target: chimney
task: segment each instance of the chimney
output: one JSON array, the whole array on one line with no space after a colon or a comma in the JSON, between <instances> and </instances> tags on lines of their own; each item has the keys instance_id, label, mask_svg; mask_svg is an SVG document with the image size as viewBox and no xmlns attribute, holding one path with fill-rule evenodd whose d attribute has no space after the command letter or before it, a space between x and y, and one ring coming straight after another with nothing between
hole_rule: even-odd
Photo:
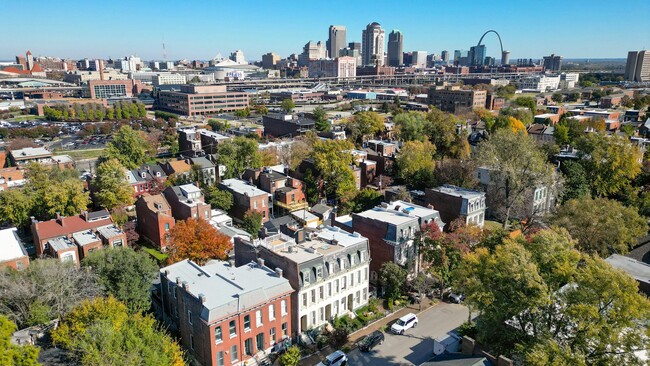
<instances>
[{"instance_id":1,"label":"chimney","mask_svg":"<svg viewBox=\"0 0 650 366\"><path fill-rule=\"evenodd\" d=\"M258 257L257 262L260 267L264 267L265 261L264 259L260 258L259 259Z\"/></svg>"},{"instance_id":2,"label":"chimney","mask_svg":"<svg viewBox=\"0 0 650 366\"><path fill-rule=\"evenodd\" d=\"M281 278L283 277L283 270L278 267L276 267L275 270L276 275Z\"/></svg>"},{"instance_id":3,"label":"chimney","mask_svg":"<svg viewBox=\"0 0 650 366\"><path fill-rule=\"evenodd\" d=\"M33 224L37 224L38 222L37 218L36 220L34 216L30 216L30 222Z\"/></svg>"},{"instance_id":4,"label":"chimney","mask_svg":"<svg viewBox=\"0 0 650 366\"><path fill-rule=\"evenodd\" d=\"M190 287L187 281L183 281L182 283L183 289L189 292L189 289Z\"/></svg>"},{"instance_id":5,"label":"chimney","mask_svg":"<svg viewBox=\"0 0 650 366\"><path fill-rule=\"evenodd\" d=\"M176 277L175 281L177 285L180 285L181 283L181 281L180 277Z\"/></svg>"},{"instance_id":6,"label":"chimney","mask_svg":"<svg viewBox=\"0 0 650 366\"><path fill-rule=\"evenodd\" d=\"M205 303L206 299L206 296L205 295L201 293L201 294L198 295L199 300L202 304Z\"/></svg>"},{"instance_id":7,"label":"chimney","mask_svg":"<svg viewBox=\"0 0 650 366\"><path fill-rule=\"evenodd\" d=\"M100 80L105 80L103 66L103 62L102 60L98 60L100 76Z\"/></svg>"}]
</instances>

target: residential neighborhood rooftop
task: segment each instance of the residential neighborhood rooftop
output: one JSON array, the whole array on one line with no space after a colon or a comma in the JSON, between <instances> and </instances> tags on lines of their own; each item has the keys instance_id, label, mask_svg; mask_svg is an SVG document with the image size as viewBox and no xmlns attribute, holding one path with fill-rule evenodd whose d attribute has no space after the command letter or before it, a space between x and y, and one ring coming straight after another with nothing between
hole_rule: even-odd
<instances>
[{"instance_id":1,"label":"residential neighborhood rooftop","mask_svg":"<svg viewBox=\"0 0 650 366\"><path fill-rule=\"evenodd\" d=\"M15 228L6 229L0 230L0 262L4 262L26 256L27 254L23 245L17 233L17 229Z\"/></svg>"},{"instance_id":2,"label":"residential neighborhood rooftop","mask_svg":"<svg viewBox=\"0 0 650 366\"><path fill-rule=\"evenodd\" d=\"M264 195L270 196L270 194L260 189L253 185L249 184L249 183L239 179L231 178L233 179L227 179L222 181L221 184L229 188L233 191L240 194L244 195L248 195L249 197L253 197L257 196Z\"/></svg>"}]
</instances>

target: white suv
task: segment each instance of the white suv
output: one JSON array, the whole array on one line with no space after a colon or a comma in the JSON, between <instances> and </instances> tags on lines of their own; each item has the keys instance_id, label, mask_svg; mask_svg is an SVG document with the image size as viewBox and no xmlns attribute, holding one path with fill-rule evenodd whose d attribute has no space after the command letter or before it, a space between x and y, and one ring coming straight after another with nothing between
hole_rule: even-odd
<instances>
[{"instance_id":1,"label":"white suv","mask_svg":"<svg viewBox=\"0 0 650 366\"><path fill-rule=\"evenodd\" d=\"M348 360L348 358L345 353L339 350L338 350L327 356L324 360L317 365L318 366L343 366L347 364Z\"/></svg>"},{"instance_id":2,"label":"white suv","mask_svg":"<svg viewBox=\"0 0 650 366\"><path fill-rule=\"evenodd\" d=\"M410 313L398 319L391 327L391 332L395 334L403 334L407 330L411 328L416 328L418 321L417 315Z\"/></svg>"}]
</instances>

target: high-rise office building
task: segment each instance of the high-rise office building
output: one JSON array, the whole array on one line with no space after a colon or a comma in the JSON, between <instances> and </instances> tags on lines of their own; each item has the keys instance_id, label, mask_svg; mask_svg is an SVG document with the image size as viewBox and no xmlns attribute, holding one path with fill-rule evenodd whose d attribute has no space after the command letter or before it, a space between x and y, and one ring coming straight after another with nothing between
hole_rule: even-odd
<instances>
[{"instance_id":1,"label":"high-rise office building","mask_svg":"<svg viewBox=\"0 0 650 366\"><path fill-rule=\"evenodd\" d=\"M264 69L270 69L274 68L281 58L280 56L272 52L263 55L262 58L262 65Z\"/></svg>"},{"instance_id":2,"label":"high-rise office building","mask_svg":"<svg viewBox=\"0 0 650 366\"><path fill-rule=\"evenodd\" d=\"M450 62L450 52L446 50L443 50L441 53L441 59L444 64L449 64Z\"/></svg>"},{"instance_id":3,"label":"high-rise office building","mask_svg":"<svg viewBox=\"0 0 650 366\"><path fill-rule=\"evenodd\" d=\"M384 66L384 53L385 33L378 22L374 22L367 25L366 29L362 33L362 61L363 65L373 65Z\"/></svg>"},{"instance_id":4,"label":"high-rise office building","mask_svg":"<svg viewBox=\"0 0 650 366\"><path fill-rule=\"evenodd\" d=\"M308 66L311 60L315 60L322 59L326 57L326 50L321 41L316 42L309 41L303 48L303 53L299 54L298 61L299 66Z\"/></svg>"},{"instance_id":5,"label":"high-rise office building","mask_svg":"<svg viewBox=\"0 0 650 366\"><path fill-rule=\"evenodd\" d=\"M558 55L551 54L550 56L544 56L543 59L544 60L543 64L546 71L561 71L561 62L563 57Z\"/></svg>"},{"instance_id":6,"label":"high-rise office building","mask_svg":"<svg viewBox=\"0 0 650 366\"><path fill-rule=\"evenodd\" d=\"M240 64L246 64L246 62L243 51L239 50L234 51L236 52L231 53L230 58L230 60L234 61Z\"/></svg>"},{"instance_id":7,"label":"high-rise office building","mask_svg":"<svg viewBox=\"0 0 650 366\"><path fill-rule=\"evenodd\" d=\"M403 64L403 34L398 30L392 30L389 35L388 40L388 65L390 66L397 67Z\"/></svg>"},{"instance_id":8,"label":"high-rise office building","mask_svg":"<svg viewBox=\"0 0 650 366\"><path fill-rule=\"evenodd\" d=\"M505 50L502 52L501 65L508 65L509 63L510 52L506 50Z\"/></svg>"},{"instance_id":9,"label":"high-rise office building","mask_svg":"<svg viewBox=\"0 0 650 366\"><path fill-rule=\"evenodd\" d=\"M468 56L470 64L470 66L479 66L483 65L485 57L486 57L486 46L484 45L479 45L475 46L472 46L469 51Z\"/></svg>"},{"instance_id":10,"label":"high-rise office building","mask_svg":"<svg viewBox=\"0 0 650 366\"><path fill-rule=\"evenodd\" d=\"M640 51L632 51L628 52L628 55L625 72L625 80L632 81L643 82L650 81L650 51L644 50Z\"/></svg>"},{"instance_id":11,"label":"high-rise office building","mask_svg":"<svg viewBox=\"0 0 650 366\"><path fill-rule=\"evenodd\" d=\"M412 54L412 61L411 66L416 67L414 68L421 69L426 68L427 52L428 51L413 51Z\"/></svg>"},{"instance_id":12,"label":"high-rise office building","mask_svg":"<svg viewBox=\"0 0 650 366\"><path fill-rule=\"evenodd\" d=\"M326 43L326 46L329 58L335 58L339 57L339 50L345 48L346 44L346 26L341 26L331 25L329 28L329 37Z\"/></svg>"}]
</instances>

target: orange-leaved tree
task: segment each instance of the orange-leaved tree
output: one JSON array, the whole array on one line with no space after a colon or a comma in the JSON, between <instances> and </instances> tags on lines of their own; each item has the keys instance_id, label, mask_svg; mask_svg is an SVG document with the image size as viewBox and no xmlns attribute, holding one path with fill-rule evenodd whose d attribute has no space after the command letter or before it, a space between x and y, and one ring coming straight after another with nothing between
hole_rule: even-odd
<instances>
[{"instance_id":1,"label":"orange-leaved tree","mask_svg":"<svg viewBox=\"0 0 650 366\"><path fill-rule=\"evenodd\" d=\"M171 237L170 244L167 245L168 263L171 264L185 259L189 259L200 265L204 264L211 259L226 259L228 251L232 249L232 245L229 237L223 234L218 231L206 221L202 219L195 220L191 218L184 221L178 221L171 231Z\"/></svg>"}]
</instances>

